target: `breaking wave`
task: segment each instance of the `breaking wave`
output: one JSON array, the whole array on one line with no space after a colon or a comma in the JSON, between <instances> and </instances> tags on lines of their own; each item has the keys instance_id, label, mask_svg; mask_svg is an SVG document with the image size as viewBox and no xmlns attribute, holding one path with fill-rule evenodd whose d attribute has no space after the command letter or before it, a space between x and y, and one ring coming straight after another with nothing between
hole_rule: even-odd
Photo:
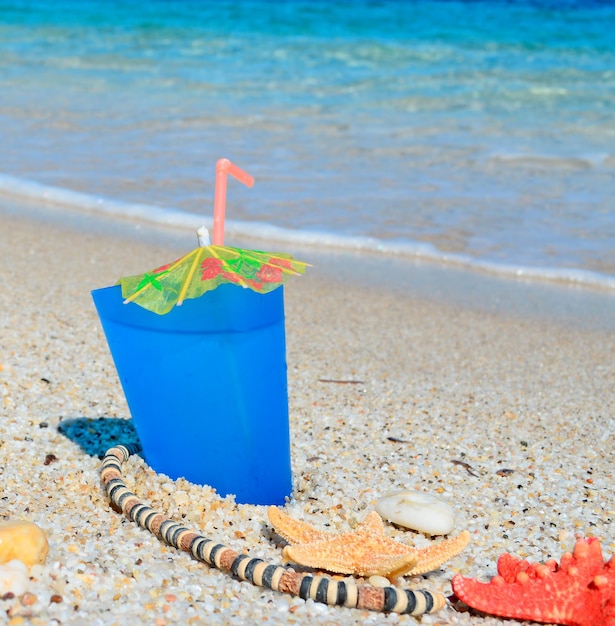
<instances>
[{"instance_id":1,"label":"breaking wave","mask_svg":"<svg viewBox=\"0 0 615 626\"><path fill-rule=\"evenodd\" d=\"M371 253L400 257L459 267L501 276L529 280L564 283L615 291L615 276L575 268L534 267L499 263L466 255L444 252L429 243L388 241L366 236L349 236L325 232L284 228L262 222L252 222L228 220L225 224L225 232L232 236L340 251ZM204 224L211 229L211 220L203 220L201 216L172 208L165 208L144 204L127 203L84 193L42 184L0 173L0 194L49 205L116 218L178 228L195 229Z\"/></svg>"}]
</instances>

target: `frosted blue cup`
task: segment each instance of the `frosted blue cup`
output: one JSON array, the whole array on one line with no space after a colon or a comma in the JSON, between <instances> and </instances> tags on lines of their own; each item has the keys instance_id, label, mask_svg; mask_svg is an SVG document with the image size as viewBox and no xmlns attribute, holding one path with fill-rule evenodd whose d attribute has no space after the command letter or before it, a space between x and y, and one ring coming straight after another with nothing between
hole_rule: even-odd
<instances>
[{"instance_id":1,"label":"frosted blue cup","mask_svg":"<svg viewBox=\"0 0 615 626\"><path fill-rule=\"evenodd\" d=\"M282 504L292 491L285 340L283 287L264 295L233 285L222 285L199 298L188 300L165 315L153 313L134 303L123 304L120 285L94 290L92 294L147 462L153 469L174 479L183 477L191 482L214 487L220 495L235 494L237 503Z\"/></svg>"}]
</instances>

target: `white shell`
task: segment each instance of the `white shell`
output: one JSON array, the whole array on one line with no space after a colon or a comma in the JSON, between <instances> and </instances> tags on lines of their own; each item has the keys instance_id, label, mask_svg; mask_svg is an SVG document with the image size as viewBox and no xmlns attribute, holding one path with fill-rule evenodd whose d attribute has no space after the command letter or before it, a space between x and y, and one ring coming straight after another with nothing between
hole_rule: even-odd
<instances>
[{"instance_id":1,"label":"white shell","mask_svg":"<svg viewBox=\"0 0 615 626\"><path fill-rule=\"evenodd\" d=\"M381 517L398 525L431 535L443 535L448 534L454 529L454 513L452 507L440 498L431 494L415 491L400 491L383 497L378 500L375 507Z\"/></svg>"},{"instance_id":2,"label":"white shell","mask_svg":"<svg viewBox=\"0 0 615 626\"><path fill-rule=\"evenodd\" d=\"M377 575L373 575L369 577L368 582L373 586L379 588L383 588L391 586L391 581L383 576Z\"/></svg>"}]
</instances>

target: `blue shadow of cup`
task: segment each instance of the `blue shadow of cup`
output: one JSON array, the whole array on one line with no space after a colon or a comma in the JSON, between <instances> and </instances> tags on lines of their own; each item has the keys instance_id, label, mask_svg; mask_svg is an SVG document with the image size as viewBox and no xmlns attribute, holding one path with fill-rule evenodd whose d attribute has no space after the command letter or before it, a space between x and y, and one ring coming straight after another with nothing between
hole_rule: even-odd
<instances>
[{"instance_id":1,"label":"blue shadow of cup","mask_svg":"<svg viewBox=\"0 0 615 626\"><path fill-rule=\"evenodd\" d=\"M265 295L233 285L223 285L197 299L188 300L165 315L158 315L133 303L123 304L120 285L96 290L92 294L147 462L153 469L174 479L183 477L193 483L211 485L221 495L235 494L237 503L282 504L292 491L285 340L283 286Z\"/></svg>"}]
</instances>

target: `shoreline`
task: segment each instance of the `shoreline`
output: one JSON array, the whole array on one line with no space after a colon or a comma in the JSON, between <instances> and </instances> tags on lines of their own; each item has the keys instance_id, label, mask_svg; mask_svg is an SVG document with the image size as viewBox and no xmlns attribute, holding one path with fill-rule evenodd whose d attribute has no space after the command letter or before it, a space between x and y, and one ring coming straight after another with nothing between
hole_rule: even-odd
<instances>
[{"instance_id":1,"label":"shoreline","mask_svg":"<svg viewBox=\"0 0 615 626\"><path fill-rule=\"evenodd\" d=\"M378 252L339 250L291 242L280 248L279 242L273 241L267 249L289 252L299 259L310 263L323 279L333 282L346 282L357 287L406 295L443 304L537 319L549 319L554 322L588 328L615 329L615 291L589 284L494 273L428 259L384 255ZM183 226L158 224L119 216L101 214L0 196L0 215L19 215L37 222L65 226L81 232L101 232L127 241L160 246L172 258L182 255L197 244L193 224ZM251 240L231 232L227 239L230 245L249 248L259 248L263 242L258 238ZM143 263L134 269L135 274L145 271Z\"/></svg>"},{"instance_id":2,"label":"shoreline","mask_svg":"<svg viewBox=\"0 0 615 626\"><path fill-rule=\"evenodd\" d=\"M495 574L495 560L504 551L541 563L573 548L575 534L600 537L605 557L614 553L611 442L615 429L615 399L613 395L615 336L612 327L558 320L529 286L530 299L520 289L518 302L538 312L529 316L496 298L480 307L471 288L467 303L456 302L443 282L436 297L423 297L413 291L347 279L335 266L324 276L317 264L285 287L288 376L294 494L286 508L294 517L341 533L365 518L378 497L403 488L438 494L452 505L456 513L455 534L467 528L472 535L471 546L436 572L400 582L410 588L424 588L450 596L450 578L458 572L485 580ZM100 487L98 451L130 435L128 410L89 293L126 275L157 266L179 247L161 234L131 225L101 224L75 215L68 226L0 212L0 238L9 269L0 275L1 363L0 380L6 417L0 424L2 481L6 496L3 518L33 520L49 534L50 551L47 563L31 572L35 604L20 609L18 599L0 599L0 610L30 613L31 623L105 626L113 624L241 624L248 620L279 624L417 624L415 618L328 607L253 587L204 566L163 544L111 509ZM271 534L264 507L235 504L232 498L219 498L212 489L171 480L152 471L142 459L130 457L125 473L128 486L154 508L232 547L272 562L281 562L281 543ZM451 604L437 614L423 617L420 624L503 624L504 620L456 610ZM423 548L431 538L386 524L386 535ZM349 379L362 381L353 386L326 382ZM53 594L62 596L62 603L49 603ZM436 279L425 279L426 294Z\"/></svg>"},{"instance_id":3,"label":"shoreline","mask_svg":"<svg viewBox=\"0 0 615 626\"><path fill-rule=\"evenodd\" d=\"M303 250L310 254L329 256L365 256L375 260L384 259L388 262L429 266L446 271L478 274L498 280L512 280L550 286L579 288L615 295L615 275L589 269L511 264L473 257L468 254L442 251L429 242L416 240L411 242L379 239L367 236L338 235L330 232L308 231L280 227L264 222L247 222L227 220L226 227L228 238L251 241L250 247L259 248L266 245L281 246ZM209 217L172 208L126 202L42 184L0 173L0 200L5 206L16 203L22 206L46 207L51 217L54 212L63 215L74 213L91 216L92 220L109 220L133 224L146 229L165 229L171 238L185 231L194 231L204 223L212 229Z\"/></svg>"}]
</instances>

